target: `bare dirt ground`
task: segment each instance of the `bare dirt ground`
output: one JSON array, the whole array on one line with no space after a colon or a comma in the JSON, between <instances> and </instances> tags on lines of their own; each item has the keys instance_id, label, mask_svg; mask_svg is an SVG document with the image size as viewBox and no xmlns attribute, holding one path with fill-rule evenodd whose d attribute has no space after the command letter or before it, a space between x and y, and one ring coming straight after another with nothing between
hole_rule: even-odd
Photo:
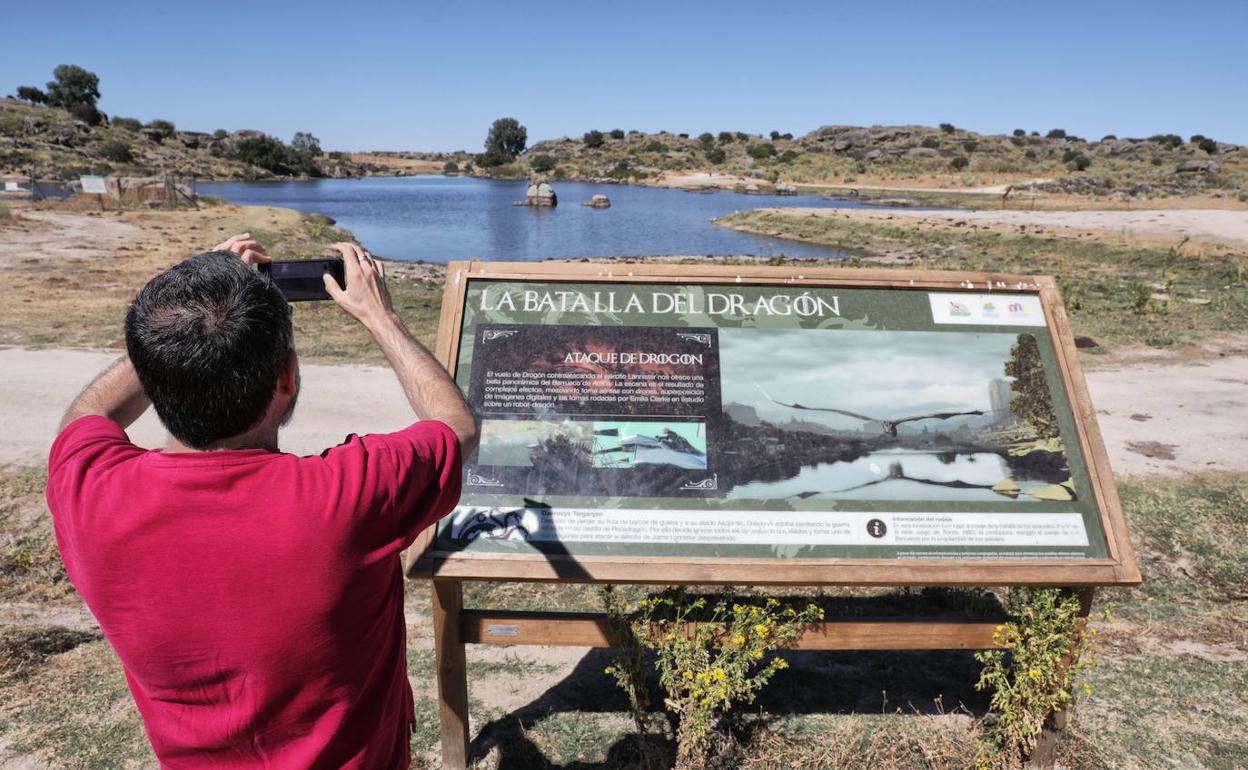
<instances>
[{"instance_id":1,"label":"bare dirt ground","mask_svg":"<svg viewBox=\"0 0 1248 770\"><path fill-rule=\"evenodd\" d=\"M958 178L934 178L918 179L907 185L898 185L879 180L864 179L863 183L793 183L804 188L825 189L835 191L865 190L893 192L923 192L1003 194L1010 185L1045 182L1049 179L1024 177L1012 178L1005 182L982 186L952 186ZM730 189L736 185L759 184L759 179L730 174L722 174L710 172L684 173L669 172L660 182L661 186L684 188L702 188L709 187Z\"/></svg>"},{"instance_id":2,"label":"bare dirt ground","mask_svg":"<svg viewBox=\"0 0 1248 770\"><path fill-rule=\"evenodd\" d=\"M941 229L972 227L1018 231L1067 238L1121 239L1126 236L1171 243L1185 239L1241 244L1248 243L1248 211L1209 209L1155 209L1126 211L970 210L937 211L904 209L836 209L793 208L789 209L761 209L766 212L791 217L837 217L870 221L901 221L924 228Z\"/></svg>"}]
</instances>

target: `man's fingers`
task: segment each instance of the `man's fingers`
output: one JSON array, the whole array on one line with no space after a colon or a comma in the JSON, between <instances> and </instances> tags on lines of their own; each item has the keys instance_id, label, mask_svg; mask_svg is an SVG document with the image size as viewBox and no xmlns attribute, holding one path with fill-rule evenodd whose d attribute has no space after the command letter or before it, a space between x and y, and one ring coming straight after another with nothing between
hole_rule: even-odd
<instances>
[{"instance_id":1,"label":"man's fingers","mask_svg":"<svg viewBox=\"0 0 1248 770\"><path fill-rule=\"evenodd\" d=\"M342 255L349 284L364 278L364 272L360 257L363 253L362 249L350 243L335 243L330 247Z\"/></svg>"},{"instance_id":2,"label":"man's fingers","mask_svg":"<svg viewBox=\"0 0 1248 770\"><path fill-rule=\"evenodd\" d=\"M241 255L242 261L250 265L257 265L271 262L271 258L261 252L254 249L246 249Z\"/></svg>"},{"instance_id":3,"label":"man's fingers","mask_svg":"<svg viewBox=\"0 0 1248 770\"><path fill-rule=\"evenodd\" d=\"M339 286L336 280L330 273L327 272L322 275L324 285L326 290L335 301L339 301L344 294L344 290Z\"/></svg>"}]
</instances>

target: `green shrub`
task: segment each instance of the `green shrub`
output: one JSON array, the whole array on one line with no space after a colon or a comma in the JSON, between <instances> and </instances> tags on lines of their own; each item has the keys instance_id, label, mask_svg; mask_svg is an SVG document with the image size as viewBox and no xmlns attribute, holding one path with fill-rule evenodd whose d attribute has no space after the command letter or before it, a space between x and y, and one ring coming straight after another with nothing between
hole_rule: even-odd
<instances>
[{"instance_id":1,"label":"green shrub","mask_svg":"<svg viewBox=\"0 0 1248 770\"><path fill-rule=\"evenodd\" d=\"M1101 142L1112 141L1116 141L1117 139L1116 135L1112 134L1107 134L1102 138Z\"/></svg>"},{"instance_id":2,"label":"green shrub","mask_svg":"<svg viewBox=\"0 0 1248 770\"><path fill-rule=\"evenodd\" d=\"M129 163L133 162L133 154L132 156L130 145L124 142L116 141L107 141L98 146L98 151L100 156L109 161L117 163Z\"/></svg>"},{"instance_id":3,"label":"green shrub","mask_svg":"<svg viewBox=\"0 0 1248 770\"><path fill-rule=\"evenodd\" d=\"M1054 128L1049 131L1046 135L1047 138L1054 139L1063 139L1067 137L1067 133L1064 129Z\"/></svg>"},{"instance_id":4,"label":"green shrub","mask_svg":"<svg viewBox=\"0 0 1248 770\"><path fill-rule=\"evenodd\" d=\"M133 132L137 132L142 128L142 124L138 119L126 117L112 116L109 122L110 126Z\"/></svg>"},{"instance_id":5,"label":"green shrub","mask_svg":"<svg viewBox=\"0 0 1248 770\"><path fill-rule=\"evenodd\" d=\"M1163 162L1161 158L1157 157L1153 157L1150 162L1152 166L1161 166Z\"/></svg>"},{"instance_id":6,"label":"green shrub","mask_svg":"<svg viewBox=\"0 0 1248 770\"><path fill-rule=\"evenodd\" d=\"M767 143L750 144L746 150L747 154L751 157L757 160L763 160L774 157L776 153L774 145Z\"/></svg>"},{"instance_id":7,"label":"green shrub","mask_svg":"<svg viewBox=\"0 0 1248 770\"><path fill-rule=\"evenodd\" d=\"M774 130L769 133L770 138L773 142L779 140L783 135L778 131Z\"/></svg>"},{"instance_id":8,"label":"green shrub","mask_svg":"<svg viewBox=\"0 0 1248 770\"><path fill-rule=\"evenodd\" d=\"M155 134L157 138L162 140L170 137L175 133L176 129L175 124L169 121L161 119L156 119L149 122L146 127L150 131Z\"/></svg>"},{"instance_id":9,"label":"green shrub","mask_svg":"<svg viewBox=\"0 0 1248 770\"><path fill-rule=\"evenodd\" d=\"M1036 152L1032 149L1027 149L1024 154L1025 159L1034 161L1038 157Z\"/></svg>"},{"instance_id":10,"label":"green shrub","mask_svg":"<svg viewBox=\"0 0 1248 770\"><path fill-rule=\"evenodd\" d=\"M548 155L538 155L531 158L530 165L534 171L540 173L546 173L554 170L558 163L556 158Z\"/></svg>"},{"instance_id":11,"label":"green shrub","mask_svg":"<svg viewBox=\"0 0 1248 770\"><path fill-rule=\"evenodd\" d=\"M1015 137L1026 137L1026 130L1019 128L1013 130L1012 135Z\"/></svg>"},{"instance_id":12,"label":"green shrub","mask_svg":"<svg viewBox=\"0 0 1248 770\"><path fill-rule=\"evenodd\" d=\"M928 136L921 141L921 146L930 149L938 149L940 146L940 142L936 137Z\"/></svg>"},{"instance_id":13,"label":"green shrub","mask_svg":"<svg viewBox=\"0 0 1248 770\"><path fill-rule=\"evenodd\" d=\"M224 129L218 128L213 134L214 139L225 139L230 134Z\"/></svg>"},{"instance_id":14,"label":"green shrub","mask_svg":"<svg viewBox=\"0 0 1248 770\"><path fill-rule=\"evenodd\" d=\"M978 141L974 140L969 140L962 143L963 149L969 154L975 152L978 146Z\"/></svg>"},{"instance_id":15,"label":"green shrub","mask_svg":"<svg viewBox=\"0 0 1248 770\"><path fill-rule=\"evenodd\" d=\"M585 146L591 148L596 148L601 147L604 143L604 136L602 132L597 130L590 130L583 135L582 140Z\"/></svg>"},{"instance_id":16,"label":"green shrub","mask_svg":"<svg viewBox=\"0 0 1248 770\"><path fill-rule=\"evenodd\" d=\"M1012 145L1016 147L1020 147L1025 145L1026 141L1025 137L1021 137L1016 135L1010 137L1010 141Z\"/></svg>"},{"instance_id":17,"label":"green shrub","mask_svg":"<svg viewBox=\"0 0 1248 770\"><path fill-rule=\"evenodd\" d=\"M967 168L969 165L969 160L963 156L957 156L950 161L950 166L955 170L961 170Z\"/></svg>"},{"instance_id":18,"label":"green shrub","mask_svg":"<svg viewBox=\"0 0 1248 770\"><path fill-rule=\"evenodd\" d=\"M454 174L459 172L459 168L458 164L454 161L447 161L443 167L443 174Z\"/></svg>"},{"instance_id":19,"label":"green shrub","mask_svg":"<svg viewBox=\"0 0 1248 770\"><path fill-rule=\"evenodd\" d=\"M705 156L708 162L717 165L724 163L726 159L726 155L725 151L719 148L712 148L705 151Z\"/></svg>"},{"instance_id":20,"label":"green shrub","mask_svg":"<svg viewBox=\"0 0 1248 770\"><path fill-rule=\"evenodd\" d=\"M663 153L667 153L669 148L662 141L654 140L643 146L642 151L646 152Z\"/></svg>"},{"instance_id":21,"label":"green shrub","mask_svg":"<svg viewBox=\"0 0 1248 770\"><path fill-rule=\"evenodd\" d=\"M239 142L231 157L236 160L268 171L275 174L290 176L304 174L311 176L320 175L320 170L316 166L311 156L297 151L275 138L266 135L258 137L249 137Z\"/></svg>"},{"instance_id":22,"label":"green shrub","mask_svg":"<svg viewBox=\"0 0 1248 770\"><path fill-rule=\"evenodd\" d=\"M1218 149L1218 145L1216 141L1204 137L1198 144L1199 149L1203 150L1208 154L1215 154Z\"/></svg>"},{"instance_id":23,"label":"green shrub","mask_svg":"<svg viewBox=\"0 0 1248 770\"><path fill-rule=\"evenodd\" d=\"M715 140L714 135L709 132L704 132L698 136L698 140L703 146L708 147L712 146Z\"/></svg>"},{"instance_id":24,"label":"green shrub","mask_svg":"<svg viewBox=\"0 0 1248 770\"><path fill-rule=\"evenodd\" d=\"M750 140L750 135L743 132L735 132L735 138L739 141L744 142Z\"/></svg>"},{"instance_id":25,"label":"green shrub","mask_svg":"<svg viewBox=\"0 0 1248 770\"><path fill-rule=\"evenodd\" d=\"M1149 137L1149 140L1155 142L1171 149L1177 148L1183 144L1183 139L1179 136L1175 134L1157 134Z\"/></svg>"},{"instance_id":26,"label":"green shrub","mask_svg":"<svg viewBox=\"0 0 1248 770\"><path fill-rule=\"evenodd\" d=\"M1241 202L1248 203L1248 189L1242 189L1237 192L1237 199Z\"/></svg>"},{"instance_id":27,"label":"green shrub","mask_svg":"<svg viewBox=\"0 0 1248 770\"><path fill-rule=\"evenodd\" d=\"M731 132L725 131L721 131L718 135L718 141L722 144L726 144L731 142L734 140L734 136Z\"/></svg>"},{"instance_id":28,"label":"green shrub","mask_svg":"<svg viewBox=\"0 0 1248 770\"><path fill-rule=\"evenodd\" d=\"M946 134L953 134L956 130L955 126L950 123L942 123L938 125L942 132Z\"/></svg>"},{"instance_id":29,"label":"green shrub","mask_svg":"<svg viewBox=\"0 0 1248 770\"><path fill-rule=\"evenodd\" d=\"M625 138L625 133L622 129L616 128L618 129L613 129L610 133L610 138L617 140L621 140Z\"/></svg>"},{"instance_id":30,"label":"green shrub","mask_svg":"<svg viewBox=\"0 0 1248 770\"><path fill-rule=\"evenodd\" d=\"M0 201L0 220L7 220L12 218L12 213L9 207L4 203Z\"/></svg>"},{"instance_id":31,"label":"green shrub","mask_svg":"<svg viewBox=\"0 0 1248 770\"><path fill-rule=\"evenodd\" d=\"M1068 150L1063 157L1063 161L1069 170L1076 171L1085 171L1092 163L1091 159L1082 152L1072 151Z\"/></svg>"},{"instance_id":32,"label":"green shrub","mask_svg":"<svg viewBox=\"0 0 1248 770\"><path fill-rule=\"evenodd\" d=\"M36 87L30 86L19 86L16 91L16 98L23 101L33 104L43 104L47 103L48 97L44 91Z\"/></svg>"},{"instance_id":33,"label":"green shrub","mask_svg":"<svg viewBox=\"0 0 1248 770\"><path fill-rule=\"evenodd\" d=\"M786 150L778 156L778 161L782 163L791 163L799 157L799 153L790 149L791 150Z\"/></svg>"}]
</instances>

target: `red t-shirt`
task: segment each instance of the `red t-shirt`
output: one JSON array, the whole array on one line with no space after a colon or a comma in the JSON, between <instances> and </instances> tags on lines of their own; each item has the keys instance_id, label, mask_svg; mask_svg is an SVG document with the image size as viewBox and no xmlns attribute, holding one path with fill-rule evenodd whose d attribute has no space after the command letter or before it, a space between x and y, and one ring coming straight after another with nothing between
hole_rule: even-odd
<instances>
[{"instance_id":1,"label":"red t-shirt","mask_svg":"<svg viewBox=\"0 0 1248 770\"><path fill-rule=\"evenodd\" d=\"M57 438L50 452L47 498L67 572L117 653L154 750L163 768L406 768L413 707L407 676L400 550L456 504L460 493L460 454L456 435L442 422L422 421L394 434L355 436L318 456L302 457L260 449L177 454L137 448L116 423L98 415L73 421Z\"/></svg>"}]
</instances>

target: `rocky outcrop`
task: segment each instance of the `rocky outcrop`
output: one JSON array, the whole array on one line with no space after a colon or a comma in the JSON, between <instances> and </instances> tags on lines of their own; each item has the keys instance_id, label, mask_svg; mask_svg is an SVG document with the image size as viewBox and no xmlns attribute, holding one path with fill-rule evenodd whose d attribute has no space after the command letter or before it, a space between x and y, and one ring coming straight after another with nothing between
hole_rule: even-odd
<instances>
[{"instance_id":1,"label":"rocky outcrop","mask_svg":"<svg viewBox=\"0 0 1248 770\"><path fill-rule=\"evenodd\" d=\"M609 198L604 194L594 194L590 200L582 204L583 205L592 208L603 209L610 208L612 204Z\"/></svg>"},{"instance_id":2,"label":"rocky outcrop","mask_svg":"<svg viewBox=\"0 0 1248 770\"><path fill-rule=\"evenodd\" d=\"M532 181L526 191L526 198L522 201L517 201L514 205L533 207L557 207L557 195L549 183Z\"/></svg>"}]
</instances>

